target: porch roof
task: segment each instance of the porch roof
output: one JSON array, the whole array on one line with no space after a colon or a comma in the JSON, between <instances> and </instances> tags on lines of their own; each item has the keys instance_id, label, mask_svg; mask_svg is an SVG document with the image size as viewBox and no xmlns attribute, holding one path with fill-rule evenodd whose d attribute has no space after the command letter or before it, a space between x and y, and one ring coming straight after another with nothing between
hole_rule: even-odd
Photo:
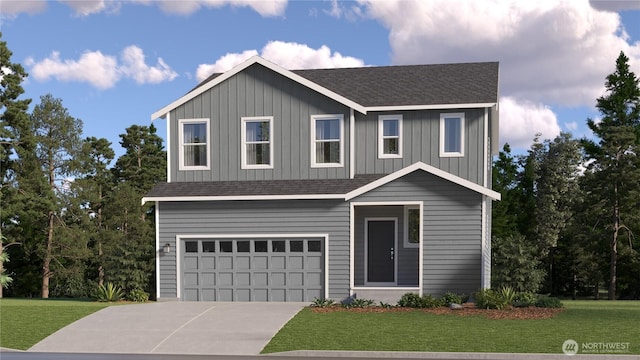
<instances>
[{"instance_id":1,"label":"porch roof","mask_svg":"<svg viewBox=\"0 0 640 360\"><path fill-rule=\"evenodd\" d=\"M260 180L238 181L200 182L184 182L158 183L143 199L143 203L149 201L177 201L220 200L246 200L295 199L327 198L344 199L345 194L371 183L385 176L385 174L367 174L365 175L357 175L352 179L319 179L297 180Z\"/></svg>"},{"instance_id":2,"label":"porch roof","mask_svg":"<svg viewBox=\"0 0 640 360\"><path fill-rule=\"evenodd\" d=\"M363 174L357 175L352 179L318 179L296 180L259 180L237 181L197 182L184 182L158 183L142 200L143 204L150 201L211 201L234 200L283 200L306 199L341 199L347 201L397 179L414 171L424 171L489 197L494 200L500 200L500 194L492 190L429 165L419 162L390 174Z\"/></svg>"}]
</instances>

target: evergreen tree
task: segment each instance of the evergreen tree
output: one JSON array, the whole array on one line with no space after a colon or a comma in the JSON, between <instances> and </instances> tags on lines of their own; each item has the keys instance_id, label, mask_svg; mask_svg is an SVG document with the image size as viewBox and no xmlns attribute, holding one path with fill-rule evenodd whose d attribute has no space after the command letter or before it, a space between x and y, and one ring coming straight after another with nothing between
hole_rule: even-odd
<instances>
[{"instance_id":1,"label":"evergreen tree","mask_svg":"<svg viewBox=\"0 0 640 360\"><path fill-rule=\"evenodd\" d=\"M601 121L588 120L587 124L599 141L584 139L582 141L586 155L591 160L588 169L594 175L587 194L591 206L599 212L598 222L593 226L604 226L608 229L609 259L609 277L608 298L612 300L616 298L618 246L620 236L631 231L631 227L640 220L640 161L640 92L639 81L635 74L629 70L628 58L622 51L617 59L615 72L607 76L605 84L607 93L598 99L596 105L602 116Z\"/></svg>"},{"instance_id":2,"label":"evergreen tree","mask_svg":"<svg viewBox=\"0 0 640 360\"><path fill-rule=\"evenodd\" d=\"M44 245L42 252L42 285L41 294L42 298L49 298L49 283L54 271L51 263L56 257L56 251L62 248L68 255L74 246L73 240L68 237L56 237L56 226L65 226L62 217L62 212L65 208L59 197L68 186L68 177L76 175L79 168L78 158L80 157L81 145L82 122L69 115L68 111L62 104L61 100L48 94L41 97L41 103L36 105L31 115L31 120L37 143L36 155L49 188L42 200L46 205L46 233Z\"/></svg>"},{"instance_id":3,"label":"evergreen tree","mask_svg":"<svg viewBox=\"0 0 640 360\"><path fill-rule=\"evenodd\" d=\"M502 151L500 151L498 157L493 163L492 178L492 189L501 194L501 201L492 203L492 237L496 237L503 238L517 234L517 221L519 209L518 199L516 195L517 191L518 167L515 157L511 155L511 149L509 144L505 144Z\"/></svg>"},{"instance_id":4,"label":"evergreen tree","mask_svg":"<svg viewBox=\"0 0 640 360\"><path fill-rule=\"evenodd\" d=\"M126 153L119 157L112 170L117 184L105 203L104 215L106 224L110 230L104 233L108 239L109 247L105 249L105 279L116 282L128 290L139 288L152 292L154 269L155 232L153 204L140 205L140 199L158 182L166 180L166 154L163 148L162 139L157 135L155 126L144 126L134 125L126 129L126 133L120 135L121 143Z\"/></svg>"},{"instance_id":5,"label":"evergreen tree","mask_svg":"<svg viewBox=\"0 0 640 360\"><path fill-rule=\"evenodd\" d=\"M21 143L20 135L28 125L29 120L27 112L31 99L18 99L24 92L21 83L28 76L21 65L11 62L12 53L8 48L6 42L0 40L0 173L0 240L0 258L8 257L4 252L4 243L17 243L17 238L5 233L6 226L11 223L10 218L13 212L10 205L16 201L12 197L15 192L15 162L17 157L16 149ZM5 274L4 262L0 262L0 274ZM3 286L0 286L0 298L3 298ZM3 37L0 31L0 39ZM22 143L23 147L28 145Z\"/></svg>"}]
</instances>

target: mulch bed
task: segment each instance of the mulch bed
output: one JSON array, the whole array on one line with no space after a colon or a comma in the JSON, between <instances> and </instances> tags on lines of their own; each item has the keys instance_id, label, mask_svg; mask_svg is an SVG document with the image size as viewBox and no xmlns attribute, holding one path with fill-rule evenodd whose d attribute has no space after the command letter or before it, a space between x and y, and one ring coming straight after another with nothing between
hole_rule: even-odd
<instances>
[{"instance_id":1,"label":"mulch bed","mask_svg":"<svg viewBox=\"0 0 640 360\"><path fill-rule=\"evenodd\" d=\"M385 308L377 306L373 306L365 308L347 308L340 305L336 305L329 307L311 307L312 311L318 313L344 312L363 313L377 313L400 312L420 311L440 315L477 316L483 316L490 319L515 319L519 320L538 319L545 319L554 317L557 314L565 311L565 308L539 308L535 307L521 308L510 307L502 310L490 309L477 309L474 304L468 303L461 308L457 309L451 309L448 307L439 307L435 308L421 309L398 307Z\"/></svg>"}]
</instances>

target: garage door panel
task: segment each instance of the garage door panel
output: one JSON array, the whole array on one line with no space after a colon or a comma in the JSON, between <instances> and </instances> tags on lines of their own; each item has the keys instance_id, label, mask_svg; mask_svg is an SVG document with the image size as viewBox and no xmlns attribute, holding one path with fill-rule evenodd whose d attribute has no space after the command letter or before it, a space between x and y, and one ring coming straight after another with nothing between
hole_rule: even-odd
<instances>
[{"instance_id":1,"label":"garage door panel","mask_svg":"<svg viewBox=\"0 0 640 360\"><path fill-rule=\"evenodd\" d=\"M233 269L233 257L229 256L220 256L218 261L219 265L218 264L218 269Z\"/></svg>"},{"instance_id":2,"label":"garage door panel","mask_svg":"<svg viewBox=\"0 0 640 360\"><path fill-rule=\"evenodd\" d=\"M185 240L182 252L182 298L186 300L200 301L311 301L316 297L324 297L324 241L312 238L272 239L191 239Z\"/></svg>"},{"instance_id":3,"label":"garage door panel","mask_svg":"<svg viewBox=\"0 0 640 360\"><path fill-rule=\"evenodd\" d=\"M216 268L216 258L213 256L202 256L201 259L201 268L204 270L215 270Z\"/></svg>"},{"instance_id":4,"label":"garage door panel","mask_svg":"<svg viewBox=\"0 0 640 360\"><path fill-rule=\"evenodd\" d=\"M248 272L238 272L240 273L236 273L236 284L239 286L246 286L251 285L251 274Z\"/></svg>"},{"instance_id":5,"label":"garage door panel","mask_svg":"<svg viewBox=\"0 0 640 360\"><path fill-rule=\"evenodd\" d=\"M216 290L214 289L203 289L201 293L202 293L202 298L199 300L204 301L215 301L216 299Z\"/></svg>"},{"instance_id":6,"label":"garage door panel","mask_svg":"<svg viewBox=\"0 0 640 360\"><path fill-rule=\"evenodd\" d=\"M289 285L293 287L294 286L300 286L300 287L304 286L304 274L301 272L293 272L289 274Z\"/></svg>"},{"instance_id":7,"label":"garage door panel","mask_svg":"<svg viewBox=\"0 0 640 360\"><path fill-rule=\"evenodd\" d=\"M254 285L259 286L268 286L269 284L268 277L269 279L269 274L266 272L254 272Z\"/></svg>"},{"instance_id":8,"label":"garage door panel","mask_svg":"<svg viewBox=\"0 0 640 360\"><path fill-rule=\"evenodd\" d=\"M200 278L201 276L201 285L203 285L203 287L212 287L216 285L216 274L212 272L205 272L207 273L202 272Z\"/></svg>"},{"instance_id":9,"label":"garage door panel","mask_svg":"<svg viewBox=\"0 0 640 360\"><path fill-rule=\"evenodd\" d=\"M248 256L237 256L236 259L235 269L250 269L250 263L251 265L250 257Z\"/></svg>"}]
</instances>

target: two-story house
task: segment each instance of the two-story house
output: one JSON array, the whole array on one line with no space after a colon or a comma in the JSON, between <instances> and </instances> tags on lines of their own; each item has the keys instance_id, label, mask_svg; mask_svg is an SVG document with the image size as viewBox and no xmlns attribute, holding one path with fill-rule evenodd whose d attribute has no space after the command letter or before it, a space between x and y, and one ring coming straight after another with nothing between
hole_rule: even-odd
<instances>
[{"instance_id":1,"label":"two-story house","mask_svg":"<svg viewBox=\"0 0 640 360\"><path fill-rule=\"evenodd\" d=\"M168 156L167 182L158 184L142 201L155 202L158 300L239 301L312 301L315 297L342 300L352 296L394 302L405 292L439 295L448 291L468 294L490 285L490 203L501 195L490 189L492 155L498 151L498 62L303 70L290 71L256 56L226 72L212 75L188 93L153 114L152 119L166 119Z\"/></svg>"}]
</instances>

